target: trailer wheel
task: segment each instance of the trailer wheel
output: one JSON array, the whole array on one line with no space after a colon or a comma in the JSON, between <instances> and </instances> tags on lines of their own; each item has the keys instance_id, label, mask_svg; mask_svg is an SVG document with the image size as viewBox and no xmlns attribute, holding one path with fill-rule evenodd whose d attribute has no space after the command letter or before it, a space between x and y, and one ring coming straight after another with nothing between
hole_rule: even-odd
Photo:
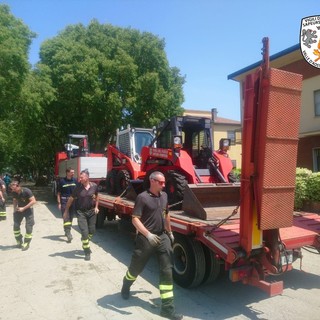
<instances>
[{"instance_id":1,"label":"trailer wheel","mask_svg":"<svg viewBox=\"0 0 320 320\"><path fill-rule=\"evenodd\" d=\"M202 246L204 251L205 259L205 265L206 265L204 278L202 284L208 284L213 282L217 279L220 274L220 273L222 266L221 259L217 258L217 257L213 251L212 251L207 247L203 245Z\"/></svg>"},{"instance_id":2,"label":"trailer wheel","mask_svg":"<svg viewBox=\"0 0 320 320\"><path fill-rule=\"evenodd\" d=\"M130 175L129 171L125 170L119 170L116 176L116 180L115 187L117 196L118 195L122 194L122 193L128 186L130 182Z\"/></svg>"},{"instance_id":3,"label":"trailer wheel","mask_svg":"<svg viewBox=\"0 0 320 320\"><path fill-rule=\"evenodd\" d=\"M175 234L175 241L173 247L173 257L174 261L173 274L173 278L176 283L182 287L186 288L190 288L195 287L201 284L204 278L205 272L205 257L204 252L202 246L200 242L178 234Z\"/></svg>"},{"instance_id":4,"label":"trailer wheel","mask_svg":"<svg viewBox=\"0 0 320 320\"><path fill-rule=\"evenodd\" d=\"M169 205L177 203L183 200L183 195L185 188L187 184L187 180L185 176L182 174L171 170L167 172L166 172L165 176L166 180L166 192L168 195L168 201ZM182 206L183 205L179 204L175 206L174 205L174 210L180 210Z\"/></svg>"},{"instance_id":5,"label":"trailer wheel","mask_svg":"<svg viewBox=\"0 0 320 320\"><path fill-rule=\"evenodd\" d=\"M106 192L109 194L114 195L116 191L115 187L116 185L116 178L117 172L116 170L112 170L107 173L106 182Z\"/></svg>"}]
</instances>

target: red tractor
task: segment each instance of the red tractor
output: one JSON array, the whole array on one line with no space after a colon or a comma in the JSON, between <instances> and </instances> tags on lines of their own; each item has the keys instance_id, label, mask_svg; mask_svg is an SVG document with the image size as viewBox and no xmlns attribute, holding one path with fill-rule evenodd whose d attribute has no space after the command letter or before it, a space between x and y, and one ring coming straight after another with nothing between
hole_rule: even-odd
<instances>
[{"instance_id":1,"label":"red tractor","mask_svg":"<svg viewBox=\"0 0 320 320\"><path fill-rule=\"evenodd\" d=\"M143 179L145 175L145 172L141 171L141 150L143 146L150 145L154 138L155 132L155 128L151 129L141 128L134 128L129 125L123 130L117 130L116 137L116 144L109 144L107 151L108 165L107 169L106 192L112 195L120 195L126 190L131 180Z\"/></svg>"},{"instance_id":2,"label":"red tractor","mask_svg":"<svg viewBox=\"0 0 320 320\"><path fill-rule=\"evenodd\" d=\"M230 145L230 139L221 139L219 150L213 151L211 120L208 118L189 116L178 116L165 121L161 122L157 128L158 134L150 146L146 146L142 148L141 159L142 157L141 171L146 172L144 183L147 189L150 175L152 171L160 171L165 175L166 181L166 191L168 195L169 204L175 204L175 209L181 208L181 201L183 200L187 185L196 196L200 193L205 193L200 187L206 186L206 195L201 195L206 202L210 196L211 191L209 186L215 186L218 184L229 184L235 182L232 172L233 166L232 162L227 153ZM152 146L156 142L156 147Z\"/></svg>"}]
</instances>

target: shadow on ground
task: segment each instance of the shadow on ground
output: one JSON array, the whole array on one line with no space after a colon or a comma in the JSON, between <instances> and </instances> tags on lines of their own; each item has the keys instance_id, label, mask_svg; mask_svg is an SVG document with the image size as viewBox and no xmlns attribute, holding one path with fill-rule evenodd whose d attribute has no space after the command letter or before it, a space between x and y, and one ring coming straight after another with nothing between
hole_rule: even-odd
<instances>
[{"instance_id":1,"label":"shadow on ground","mask_svg":"<svg viewBox=\"0 0 320 320\"><path fill-rule=\"evenodd\" d=\"M228 278L227 274L224 274L213 283L190 289L185 289L175 285L175 292L177 311L183 311L184 315L197 319L208 320L213 318L220 320L235 317L242 315L251 319L263 320L261 312L250 305L269 299L273 299L257 288L239 283L232 283ZM100 246L106 253L111 255L121 263L127 266L129 265L134 245L134 238L131 233L125 232L119 230L119 225L117 221L105 221L104 226L96 231L93 241L96 245ZM126 301L121 300L120 293L103 296L97 302L101 307L115 311L124 316L129 315L129 312L122 310L130 305L140 305L145 309L155 314L159 314L160 299L156 299L156 303L150 300L140 300L135 294L145 292L132 286L132 298ZM278 277L270 277L267 281L278 281L282 280L284 283L284 289L290 289L294 290L303 289L310 290L314 288L318 288L320 277L314 274L308 273L295 269ZM61 218L61 214L57 207L56 202L52 194L50 186L42 187L37 187L33 185L27 185L34 193L37 200L44 202L50 212L57 218ZM147 265L141 276L155 287L158 287L158 267L156 259L151 259ZM67 252L58 252L51 255L71 259L83 259L83 254L82 250L74 250ZM200 316L196 311L185 307L186 302L185 297L190 297L195 303L206 306ZM66 241L63 235L50 235L45 238L55 241ZM79 233L78 227L74 225L73 229ZM12 248L2 248L0 245L0 249L7 250Z\"/></svg>"}]
</instances>

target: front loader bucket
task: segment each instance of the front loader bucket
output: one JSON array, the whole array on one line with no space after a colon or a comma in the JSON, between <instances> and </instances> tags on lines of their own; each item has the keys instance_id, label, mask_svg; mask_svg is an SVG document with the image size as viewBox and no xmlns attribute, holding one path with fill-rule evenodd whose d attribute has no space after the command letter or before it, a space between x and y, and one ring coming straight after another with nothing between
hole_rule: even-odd
<instances>
[{"instance_id":1,"label":"front loader bucket","mask_svg":"<svg viewBox=\"0 0 320 320\"><path fill-rule=\"evenodd\" d=\"M183 201L182 205L182 209L187 215L202 219L203 220L207 220L208 214L210 208L221 207L238 206L240 201L240 184L188 184L185 189Z\"/></svg>"}]
</instances>

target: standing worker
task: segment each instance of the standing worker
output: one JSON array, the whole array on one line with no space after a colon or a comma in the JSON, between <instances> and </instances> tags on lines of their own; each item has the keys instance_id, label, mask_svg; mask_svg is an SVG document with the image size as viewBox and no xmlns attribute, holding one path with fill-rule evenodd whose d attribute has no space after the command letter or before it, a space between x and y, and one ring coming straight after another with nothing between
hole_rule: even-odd
<instances>
[{"instance_id":1,"label":"standing worker","mask_svg":"<svg viewBox=\"0 0 320 320\"><path fill-rule=\"evenodd\" d=\"M99 201L98 196L98 186L94 183L89 181L89 171L86 169L81 171L80 176L80 184L77 185L70 196L65 209L63 217L65 221L69 218L69 210L74 200L75 200L78 223L81 233L82 247L84 251L85 255L85 260L88 261L90 260L91 251L90 246L90 241L92 238L95 231L96 217L99 212L98 205Z\"/></svg>"},{"instance_id":2,"label":"standing worker","mask_svg":"<svg viewBox=\"0 0 320 320\"><path fill-rule=\"evenodd\" d=\"M11 182L11 180L10 176L6 173L3 179L4 183L5 182L7 194L9 191L9 186Z\"/></svg>"},{"instance_id":3,"label":"standing worker","mask_svg":"<svg viewBox=\"0 0 320 320\"><path fill-rule=\"evenodd\" d=\"M1 187L0 190L0 221L2 220L6 220L6 208L5 201L4 192Z\"/></svg>"},{"instance_id":4,"label":"standing worker","mask_svg":"<svg viewBox=\"0 0 320 320\"><path fill-rule=\"evenodd\" d=\"M172 269L173 265L172 258L172 246L174 239L171 229L170 222L170 216L168 210L168 203L167 194L162 191L165 185L165 179L163 173L156 171L150 174L150 189L141 193L137 196L132 216L132 222L137 231L137 235L135 247L128 270L123 280L123 284L121 292L123 299L128 299L130 294L130 287L144 268L152 254L156 253L160 271L159 283L160 295L162 303L160 315L168 319L181 320L183 316L175 313L173 290L173 286Z\"/></svg>"},{"instance_id":5,"label":"standing worker","mask_svg":"<svg viewBox=\"0 0 320 320\"><path fill-rule=\"evenodd\" d=\"M74 176L74 170L70 167L66 169L66 177L60 179L58 183L57 190L57 199L58 207L62 214L62 217L65 210L67 202L77 184L77 182ZM72 223L75 212L75 204L73 203L69 210L69 214L67 220L63 219L63 226L65 234L67 238L67 242L70 244L73 238L71 232Z\"/></svg>"},{"instance_id":6,"label":"standing worker","mask_svg":"<svg viewBox=\"0 0 320 320\"><path fill-rule=\"evenodd\" d=\"M6 187L4 182L0 177L0 221L2 220L6 220L6 203L5 205L6 197Z\"/></svg>"},{"instance_id":7,"label":"standing worker","mask_svg":"<svg viewBox=\"0 0 320 320\"><path fill-rule=\"evenodd\" d=\"M32 192L29 188L21 187L18 181L13 181L10 185L12 191L13 203L13 210L14 224L13 229L15 238L17 242L17 246L24 251L29 249L30 243L32 239L32 234L34 222L34 218L33 205L37 202ZM25 236L24 241L20 230L20 226L24 217L25 219L25 224L26 232Z\"/></svg>"}]
</instances>

